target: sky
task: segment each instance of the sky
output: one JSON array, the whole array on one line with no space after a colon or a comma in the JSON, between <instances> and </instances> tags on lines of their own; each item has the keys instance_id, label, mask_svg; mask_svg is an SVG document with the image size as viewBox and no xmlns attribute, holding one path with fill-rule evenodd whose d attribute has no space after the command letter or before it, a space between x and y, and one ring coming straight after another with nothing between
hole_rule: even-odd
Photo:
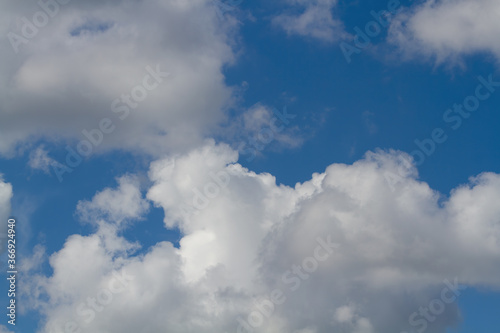
<instances>
[{"instance_id":1,"label":"sky","mask_svg":"<svg viewBox=\"0 0 500 333\"><path fill-rule=\"evenodd\" d=\"M2 264L0 301L4 310L0 333L170 332L177 333L327 333L457 333L494 332L500 324L500 107L500 3L495 0L280 0L272 1L253 0L42 0L23 2L0 1L0 260ZM8 273L10 261L15 253L15 274Z\"/></svg>"}]
</instances>

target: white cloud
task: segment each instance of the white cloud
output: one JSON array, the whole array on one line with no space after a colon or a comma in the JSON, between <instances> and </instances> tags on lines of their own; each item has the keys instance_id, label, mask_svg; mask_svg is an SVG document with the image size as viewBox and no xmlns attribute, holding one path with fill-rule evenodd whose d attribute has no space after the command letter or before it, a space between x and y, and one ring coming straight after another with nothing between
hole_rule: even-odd
<instances>
[{"instance_id":1,"label":"white cloud","mask_svg":"<svg viewBox=\"0 0 500 333\"><path fill-rule=\"evenodd\" d=\"M500 22L498 18L500 14L500 2L493 0L458 0L454 1L444 0L428 0L423 3L403 12L393 20L390 29L389 40L399 46L402 51L409 57L417 57L423 55L435 58L438 63L448 60L457 61L463 56L478 53L489 53L495 55L500 60L500 45L497 38L500 33Z\"/></svg>"},{"instance_id":2,"label":"white cloud","mask_svg":"<svg viewBox=\"0 0 500 333\"><path fill-rule=\"evenodd\" d=\"M400 153L392 152L370 153L352 165L334 164L304 183L291 187L276 184L275 178L269 174L256 174L236 164L238 154L227 146L208 143L203 147L182 155L157 161L151 166L150 177L154 184L149 190L148 198L165 210L165 224L169 229L177 225L183 233L179 249L168 242L159 242L143 255L132 255L136 246L116 234L116 226L102 223L95 234L87 236L72 235L61 250L51 256L52 276L33 279L32 290L38 290L42 296L29 301L48 318L41 332L63 332L62 326L72 319L86 332L237 332L239 319L246 318L276 289L280 289L286 298L253 332L318 332L346 331L362 333L411 331L408 316L440 295L446 279L473 286L500 288L500 208L497 203L500 196L500 174L484 173L444 197L417 179L416 170L411 170L393 187L387 183L386 172L398 173ZM122 292L115 294L88 323L74 310L89 297L95 297L114 277L113 270L122 271L133 277ZM294 265L305 265L318 247L318 237L340 245L306 277L291 273ZM460 318L456 303L451 303L429 326L427 332L443 332ZM122 197L121 191L110 191L109 196Z\"/></svg>"},{"instance_id":3,"label":"white cloud","mask_svg":"<svg viewBox=\"0 0 500 333\"><path fill-rule=\"evenodd\" d=\"M9 183L4 182L2 173L1 175L0 173L0 218L2 221L6 221L10 214L11 206L11 201L13 194L12 185Z\"/></svg>"},{"instance_id":4,"label":"white cloud","mask_svg":"<svg viewBox=\"0 0 500 333\"><path fill-rule=\"evenodd\" d=\"M44 149L44 147L43 146L39 146L36 150L31 151L28 164L32 169L36 170L40 170L48 174L50 173L50 166L55 162L52 158L48 156L48 151Z\"/></svg>"},{"instance_id":5,"label":"white cloud","mask_svg":"<svg viewBox=\"0 0 500 333\"><path fill-rule=\"evenodd\" d=\"M4 181L2 173L0 175L0 255L4 254L7 250L7 235L8 230L7 221L11 214L11 202L13 195L13 189L11 184Z\"/></svg>"},{"instance_id":6,"label":"white cloud","mask_svg":"<svg viewBox=\"0 0 500 333\"><path fill-rule=\"evenodd\" d=\"M288 35L296 35L313 38L327 42L333 42L339 39L345 35L343 24L332 12L335 11L338 0L316 0L312 1L304 0L287 0L293 11L300 11L300 14L290 13L284 13L277 16L273 19L273 23L286 31Z\"/></svg>"},{"instance_id":7,"label":"white cloud","mask_svg":"<svg viewBox=\"0 0 500 333\"><path fill-rule=\"evenodd\" d=\"M110 118L115 126L93 150L120 148L139 151L155 155L184 149L198 144L225 119L224 108L229 102L233 89L225 85L221 67L234 61L231 38L237 26L232 18L227 15L223 22L218 18L211 0L166 1L162 0L147 1L116 0L112 1L72 1L65 5L60 5L56 15L31 38L27 38L28 43L18 45L19 53L15 53L7 36L12 32L23 38L23 28L26 36L28 23L23 23L23 17L32 23L34 15L39 18L45 15L37 2L21 3L3 3L0 7L0 58L0 115L2 119L0 126L0 154L11 156L19 145L42 138L59 143L63 140L88 140L81 131L97 129L102 118ZM128 108L124 101L115 104L116 113L110 109L113 101L133 92L141 99L140 91L146 76L150 75L146 82L151 86L157 85L146 67L170 73L156 88L146 92L148 97ZM129 116L122 121L119 117L124 115L130 109Z\"/></svg>"},{"instance_id":8,"label":"white cloud","mask_svg":"<svg viewBox=\"0 0 500 333\"><path fill-rule=\"evenodd\" d=\"M149 202L143 198L139 187L140 185L138 179L133 176L123 176L117 179L119 187L115 190L108 188L96 194L91 201L79 201L77 207L77 212L82 220L89 222L97 222L103 219L110 223L116 223L118 226L126 221L141 219L149 208Z\"/></svg>"},{"instance_id":9,"label":"white cloud","mask_svg":"<svg viewBox=\"0 0 500 333\"><path fill-rule=\"evenodd\" d=\"M42 264L46 259L46 248L38 243L33 249L31 256L23 256L22 261L18 265L20 269L23 273L27 273L39 269Z\"/></svg>"}]
</instances>

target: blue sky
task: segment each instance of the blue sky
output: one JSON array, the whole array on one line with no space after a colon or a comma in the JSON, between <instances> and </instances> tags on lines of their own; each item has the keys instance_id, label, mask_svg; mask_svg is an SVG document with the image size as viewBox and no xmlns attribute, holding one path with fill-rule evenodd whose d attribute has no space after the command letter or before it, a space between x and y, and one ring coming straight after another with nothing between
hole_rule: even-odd
<instances>
[{"instance_id":1,"label":"blue sky","mask_svg":"<svg viewBox=\"0 0 500 333\"><path fill-rule=\"evenodd\" d=\"M0 332L288 332L309 333L338 332L489 332L498 327L499 295L500 226L498 202L500 195L500 94L498 5L494 0L400 1L281 0L277 1L163 1L53 2L1 6L6 24L0 26L2 47L0 120L0 218L16 217L17 289L16 326L3 319ZM372 11L378 12L395 7L383 27L375 22ZM360 28L367 35L369 25L377 28L366 47L358 45ZM74 166L68 164L68 153L86 150L93 150ZM465 287L448 303L445 296L454 280ZM118 293L116 276L126 270L132 278ZM331 239L337 246L330 252L319 239ZM285 293L282 303L271 296L276 289ZM360 50L346 58L345 44ZM294 272L298 288L285 278ZM418 312L428 307L433 320ZM97 299L96 309L89 305L89 297ZM2 292L2 304L8 304L7 292ZM303 272L292 271L298 262ZM325 261L316 254L325 250ZM434 313L431 306L445 306ZM3 249L2 263L8 259Z\"/></svg>"}]
</instances>

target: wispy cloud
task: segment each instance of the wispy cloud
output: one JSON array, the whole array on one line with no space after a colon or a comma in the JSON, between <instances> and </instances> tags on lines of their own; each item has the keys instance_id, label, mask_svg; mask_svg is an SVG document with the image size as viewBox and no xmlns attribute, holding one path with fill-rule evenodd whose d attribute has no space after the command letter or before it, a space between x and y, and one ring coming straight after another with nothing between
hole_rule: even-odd
<instances>
[{"instance_id":1,"label":"wispy cloud","mask_svg":"<svg viewBox=\"0 0 500 333\"><path fill-rule=\"evenodd\" d=\"M296 35L304 37L308 37L326 42L333 42L341 38L345 35L344 28L342 21L336 17L335 13L338 0L316 0L312 1L300 0L287 0L290 6L290 12L295 12L299 11L299 13L290 13L288 11L273 18L273 23L277 26L285 30L288 35Z\"/></svg>"}]
</instances>

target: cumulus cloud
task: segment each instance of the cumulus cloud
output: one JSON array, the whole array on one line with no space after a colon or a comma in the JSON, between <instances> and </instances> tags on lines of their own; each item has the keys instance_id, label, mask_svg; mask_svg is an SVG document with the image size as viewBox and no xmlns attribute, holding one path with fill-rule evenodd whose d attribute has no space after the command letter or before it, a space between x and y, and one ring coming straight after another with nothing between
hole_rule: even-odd
<instances>
[{"instance_id":1,"label":"cumulus cloud","mask_svg":"<svg viewBox=\"0 0 500 333\"><path fill-rule=\"evenodd\" d=\"M403 12L392 21L388 39L397 46L409 57L423 55L435 58L439 63L448 60L458 60L463 56L478 53L488 53L500 58L500 46L498 42L498 36L500 32L500 23L498 19L500 12L500 3L495 0L459 0L455 1L439 0L428 0Z\"/></svg>"},{"instance_id":2,"label":"cumulus cloud","mask_svg":"<svg viewBox=\"0 0 500 333\"><path fill-rule=\"evenodd\" d=\"M159 160L152 164L149 176L153 182L146 197L164 210L166 228L178 227L182 233L179 249L168 242L160 242L141 255L133 255L137 246L118 235L114 224L101 224L97 232L88 236L74 235L68 238L63 248L49 257L54 275L33 279L31 287L33 299L29 302L47 318L40 332L64 332L65 325L91 332L286 332L319 333L336 331L365 333L411 331L424 323L410 324L409 316L442 295L446 286L446 297L458 297L464 285L500 288L500 274L500 174L483 173L445 196L418 180L417 170L411 166L405 173L399 172L401 158L409 159L407 154L391 151L368 152L364 158L351 165L332 164L324 172L313 174L310 180L291 187L277 184L274 176L265 173L257 174L237 164L238 154L231 147L211 142L188 153ZM451 302L431 321L426 322L428 332L442 333L461 319L456 303ZM394 184L388 184L387 173L405 174ZM122 197L122 191L103 190L110 197ZM117 286L121 283L120 292L109 292L110 286Z\"/></svg>"},{"instance_id":3,"label":"cumulus cloud","mask_svg":"<svg viewBox=\"0 0 500 333\"><path fill-rule=\"evenodd\" d=\"M158 0L150 1L112 0L106 1L71 1L63 4L53 1L17 3L3 3L0 7L0 58L0 102L0 155L9 156L15 153L17 147L33 140L42 139L57 142L65 140L74 145L80 140L86 140L93 135L94 150L121 148L155 154L180 150L197 144L225 118L224 109L230 102L232 89L225 85L221 67L234 61L231 38L237 26L229 15L223 22L218 18L211 0ZM102 140L94 131L105 117L113 122ZM45 11L38 3L50 3Z\"/></svg>"},{"instance_id":4,"label":"cumulus cloud","mask_svg":"<svg viewBox=\"0 0 500 333\"><path fill-rule=\"evenodd\" d=\"M273 19L273 23L286 31L288 35L297 35L305 37L309 37L327 42L333 42L345 35L343 24L333 13L335 11L338 1L336 0L316 0L312 1L304 0L288 0L287 2L290 6L290 12L286 12L277 16Z\"/></svg>"},{"instance_id":5,"label":"cumulus cloud","mask_svg":"<svg viewBox=\"0 0 500 333\"><path fill-rule=\"evenodd\" d=\"M135 176L123 176L117 179L119 185L116 190L108 188L96 194L91 201L79 201L77 207L77 213L82 220L89 222L96 222L104 219L109 223L115 223L119 225L126 221L141 219L149 208L149 202L142 198L139 181Z\"/></svg>"}]
</instances>

